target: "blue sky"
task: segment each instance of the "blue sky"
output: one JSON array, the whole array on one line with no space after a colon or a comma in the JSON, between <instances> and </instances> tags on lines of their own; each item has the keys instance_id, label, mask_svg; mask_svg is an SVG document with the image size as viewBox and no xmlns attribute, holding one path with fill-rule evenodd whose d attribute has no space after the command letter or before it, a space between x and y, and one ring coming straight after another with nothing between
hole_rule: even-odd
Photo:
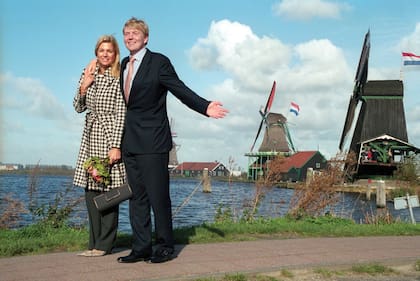
<instances>
[{"instance_id":1,"label":"blue sky","mask_svg":"<svg viewBox=\"0 0 420 281\"><path fill-rule=\"evenodd\" d=\"M349 99L365 33L370 29L371 43L368 80L403 79L405 92L404 102L406 114L409 142L420 147L420 68L405 67L401 76L401 51L412 52L420 56L420 2L416 0L389 1L375 0L340 1L320 0L239 0L185 1L181 0L131 1L87 1L83 0L63 1L26 1L4 0L0 2L1 52L0 63L1 107L1 142L0 162L28 164L34 163L75 165L85 115L74 112L72 105L78 79L83 68L93 56L96 41L102 34L113 34L119 42L122 57L128 54L122 41L122 28L125 21L132 16L144 19L150 26L149 50L163 53L169 57L182 80L199 94L210 100L220 100L231 113L223 120L208 119L188 109L170 94L168 100L168 114L174 121L174 130L178 136L174 141L180 145L178 152L179 161L220 161L226 165L230 156L238 168L246 169L248 159L245 155L249 150L260 122L259 108L265 104L273 82L277 82L276 96L271 111L284 114L288 118L295 147L299 150L320 150L328 159L337 153ZM287 114L292 100L301 107L299 116Z\"/></svg>"}]
</instances>

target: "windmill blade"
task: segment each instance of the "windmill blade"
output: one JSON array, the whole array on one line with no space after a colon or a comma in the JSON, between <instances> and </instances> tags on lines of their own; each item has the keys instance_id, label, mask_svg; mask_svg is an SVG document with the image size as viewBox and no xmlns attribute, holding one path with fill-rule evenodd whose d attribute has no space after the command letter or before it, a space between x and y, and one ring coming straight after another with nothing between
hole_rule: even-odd
<instances>
[{"instance_id":1,"label":"windmill blade","mask_svg":"<svg viewBox=\"0 0 420 281\"><path fill-rule=\"evenodd\" d=\"M360 97L362 88L366 82L368 74L368 64L370 49L370 31L369 29L365 36L359 61L358 67L356 72L355 81L355 85L353 93L354 98L358 98Z\"/></svg>"},{"instance_id":2,"label":"windmill blade","mask_svg":"<svg viewBox=\"0 0 420 281\"><path fill-rule=\"evenodd\" d=\"M258 138L260 133L265 119L262 119L260 123L259 130L258 128L257 134L253 143L251 147L251 152L252 152L256 142Z\"/></svg>"},{"instance_id":3,"label":"windmill blade","mask_svg":"<svg viewBox=\"0 0 420 281\"><path fill-rule=\"evenodd\" d=\"M276 87L276 81L274 81L272 87L270 94L265 107L264 111L264 115L267 115L270 110L274 99Z\"/></svg>"},{"instance_id":4,"label":"windmill blade","mask_svg":"<svg viewBox=\"0 0 420 281\"><path fill-rule=\"evenodd\" d=\"M358 103L358 100L353 97L350 97L350 99L348 109L346 116L345 122L340 141L339 148L342 152L344 144L346 138L348 134L350 129L351 129L354 118L356 107Z\"/></svg>"},{"instance_id":5,"label":"windmill blade","mask_svg":"<svg viewBox=\"0 0 420 281\"><path fill-rule=\"evenodd\" d=\"M355 77L355 83L353 91L353 95L351 96L347 112L344 126L340 141L339 148L341 150L343 150L344 143L347 136L352 126L353 121L355 116L355 112L358 102L362 95L363 88L367 80L368 72L368 64L370 48L370 29L365 35L358 66Z\"/></svg>"}]
</instances>

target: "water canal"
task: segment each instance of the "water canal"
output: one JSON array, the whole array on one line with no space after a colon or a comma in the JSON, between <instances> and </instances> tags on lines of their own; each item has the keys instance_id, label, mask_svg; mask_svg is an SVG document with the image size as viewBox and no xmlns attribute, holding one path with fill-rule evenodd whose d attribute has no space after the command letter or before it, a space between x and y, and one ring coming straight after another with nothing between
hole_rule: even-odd
<instances>
[{"instance_id":1,"label":"water canal","mask_svg":"<svg viewBox=\"0 0 420 281\"><path fill-rule=\"evenodd\" d=\"M199 185L199 180L183 179L171 179L171 194L174 217L174 227L191 226L213 221L217 210L221 206L229 207L238 216L243 209L244 205L254 198L255 187L253 183L244 183L236 182L230 183L212 180L212 193L204 193ZM37 191L33 197L37 205L53 203L56 197L63 194L67 201L84 195L83 189L71 186L72 176L39 176L36 183ZM340 217L351 218L358 222L362 222L366 214L371 215L376 213L375 197L373 195L370 201L365 200L363 195L352 193L340 193L340 201L332 211ZM264 217L281 217L287 213L290 200L293 194L293 190L284 188L273 188L267 191L259 209L258 215ZM2 174L0 178L0 198L11 197L24 203L27 209L30 199L28 189L31 179L28 175ZM128 215L128 202L124 202L120 207L120 219L119 228L121 232L131 233ZM71 216L71 222L78 225L83 225L87 223L87 216L84 202L77 207ZM411 222L410 215L407 209L395 210L393 204L389 202L387 206L394 218L399 218L404 221ZM18 227L33 223L34 219L30 213L22 214L18 223ZM418 223L420 220L420 208L414 208L414 217ZM4 211L2 206L0 214Z\"/></svg>"}]
</instances>

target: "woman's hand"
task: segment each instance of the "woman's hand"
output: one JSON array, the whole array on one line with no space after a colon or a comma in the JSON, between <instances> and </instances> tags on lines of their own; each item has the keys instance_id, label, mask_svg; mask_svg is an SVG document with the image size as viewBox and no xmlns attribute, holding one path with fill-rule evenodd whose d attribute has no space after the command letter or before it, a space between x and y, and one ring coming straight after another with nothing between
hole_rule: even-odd
<instances>
[{"instance_id":1,"label":"woman's hand","mask_svg":"<svg viewBox=\"0 0 420 281\"><path fill-rule=\"evenodd\" d=\"M95 74L93 73L96 71L97 63L97 58L93 58L95 59L92 59L85 69L85 75L87 70L88 74L89 73Z\"/></svg>"},{"instance_id":2,"label":"woman's hand","mask_svg":"<svg viewBox=\"0 0 420 281\"><path fill-rule=\"evenodd\" d=\"M118 148L111 148L108 153L109 161L110 164L114 164L118 162L121 158L121 150Z\"/></svg>"},{"instance_id":3,"label":"woman's hand","mask_svg":"<svg viewBox=\"0 0 420 281\"><path fill-rule=\"evenodd\" d=\"M87 92L87 90L94 80L94 74L96 70L97 59L95 58L87 65L84 71L84 77L80 87L80 93L81 95L85 95Z\"/></svg>"}]
</instances>

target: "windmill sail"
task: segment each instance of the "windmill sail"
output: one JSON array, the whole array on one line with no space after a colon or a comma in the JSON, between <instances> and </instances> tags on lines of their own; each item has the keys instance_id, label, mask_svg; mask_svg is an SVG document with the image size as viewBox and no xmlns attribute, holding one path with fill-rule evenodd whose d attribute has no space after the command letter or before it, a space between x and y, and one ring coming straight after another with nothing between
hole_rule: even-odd
<instances>
[{"instance_id":1,"label":"windmill sail","mask_svg":"<svg viewBox=\"0 0 420 281\"><path fill-rule=\"evenodd\" d=\"M340 140L339 149L342 150L347 136L352 126L353 121L355 116L355 111L362 94L364 85L366 84L368 73L368 64L370 48L370 31L368 31L365 36L361 54L358 66L355 77L355 85L353 91L353 95L351 96L346 116L345 122Z\"/></svg>"}]
</instances>

